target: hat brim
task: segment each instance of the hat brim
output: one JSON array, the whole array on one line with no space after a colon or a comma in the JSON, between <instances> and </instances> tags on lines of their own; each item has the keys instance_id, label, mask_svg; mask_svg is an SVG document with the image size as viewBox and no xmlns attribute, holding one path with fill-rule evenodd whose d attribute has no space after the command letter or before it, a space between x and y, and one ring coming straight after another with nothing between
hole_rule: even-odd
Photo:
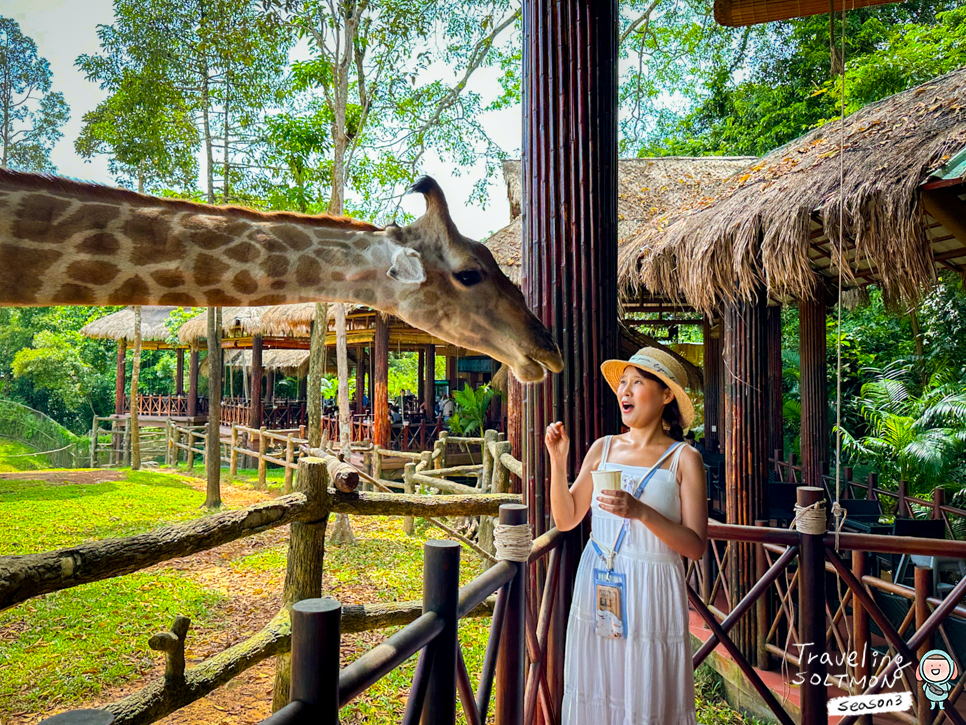
<instances>
[{"instance_id":1,"label":"hat brim","mask_svg":"<svg viewBox=\"0 0 966 725\"><path fill-rule=\"evenodd\" d=\"M668 376L644 365L626 360L608 360L601 364L601 371L616 396L621 375L627 367L633 367L654 376L662 381L672 392L678 404L683 424L683 429L686 433L692 426L694 418L694 406L685 390L677 383Z\"/></svg>"}]
</instances>

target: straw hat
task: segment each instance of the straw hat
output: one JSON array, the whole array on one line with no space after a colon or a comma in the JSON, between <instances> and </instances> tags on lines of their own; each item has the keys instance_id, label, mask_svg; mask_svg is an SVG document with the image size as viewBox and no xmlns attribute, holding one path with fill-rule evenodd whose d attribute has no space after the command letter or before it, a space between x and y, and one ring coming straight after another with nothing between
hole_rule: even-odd
<instances>
[{"instance_id":1,"label":"straw hat","mask_svg":"<svg viewBox=\"0 0 966 725\"><path fill-rule=\"evenodd\" d=\"M682 386L682 381L687 381L686 370L673 356L653 346L639 349L629 360L608 360L601 364L601 372L616 395L620 379L626 367L631 366L649 373L660 379L672 391L680 409L684 431L688 430L691 426L694 416L693 404Z\"/></svg>"}]
</instances>

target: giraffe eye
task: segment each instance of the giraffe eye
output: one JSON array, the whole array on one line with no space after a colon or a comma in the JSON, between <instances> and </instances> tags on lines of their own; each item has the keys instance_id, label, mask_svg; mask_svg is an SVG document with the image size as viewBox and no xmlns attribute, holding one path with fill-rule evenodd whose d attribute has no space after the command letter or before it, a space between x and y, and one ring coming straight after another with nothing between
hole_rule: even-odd
<instances>
[{"instance_id":1,"label":"giraffe eye","mask_svg":"<svg viewBox=\"0 0 966 725\"><path fill-rule=\"evenodd\" d=\"M466 270L464 271L454 273L454 277L461 285L468 287L474 286L482 281L482 274L477 270Z\"/></svg>"}]
</instances>

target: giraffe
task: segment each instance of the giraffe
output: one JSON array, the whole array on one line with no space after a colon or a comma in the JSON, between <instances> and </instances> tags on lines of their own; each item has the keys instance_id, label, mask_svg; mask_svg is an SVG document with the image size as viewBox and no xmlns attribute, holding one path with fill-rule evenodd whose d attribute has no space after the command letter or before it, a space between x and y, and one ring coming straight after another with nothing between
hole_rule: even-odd
<instances>
[{"instance_id":1,"label":"giraffe","mask_svg":"<svg viewBox=\"0 0 966 725\"><path fill-rule=\"evenodd\" d=\"M411 225L379 227L351 219L214 206L149 196L130 191L61 178L0 169L0 306L93 305L257 306L307 302L356 302L389 313L448 342L479 351L509 365L522 382L541 380L547 371L560 372L564 363L551 334L528 308L521 293L499 269L487 247L458 233L440 186L430 177L420 177L408 191L424 195L427 211Z\"/></svg>"}]
</instances>

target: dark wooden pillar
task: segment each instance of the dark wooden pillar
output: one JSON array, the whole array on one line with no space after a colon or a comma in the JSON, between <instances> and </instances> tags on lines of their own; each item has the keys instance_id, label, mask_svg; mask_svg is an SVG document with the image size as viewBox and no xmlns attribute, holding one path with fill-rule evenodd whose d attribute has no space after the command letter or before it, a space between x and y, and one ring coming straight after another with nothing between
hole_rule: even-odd
<instances>
[{"instance_id":1,"label":"dark wooden pillar","mask_svg":"<svg viewBox=\"0 0 966 725\"><path fill-rule=\"evenodd\" d=\"M307 375L299 379L299 386L298 399L301 401L307 401L308 385L308 380Z\"/></svg>"},{"instance_id":2,"label":"dark wooden pillar","mask_svg":"<svg viewBox=\"0 0 966 725\"><path fill-rule=\"evenodd\" d=\"M768 459L767 424L767 310L765 293L761 289L755 302L740 302L726 305L724 312L723 353L725 373L724 399L725 417L724 447L727 523L751 526L767 512L766 491ZM732 603L740 600L756 582L755 550L753 544L732 542L729 563L729 582ZM757 638L755 608L751 608L732 631L732 639L752 662L757 660Z\"/></svg>"},{"instance_id":3,"label":"dark wooden pillar","mask_svg":"<svg viewBox=\"0 0 966 725\"><path fill-rule=\"evenodd\" d=\"M189 386L187 406L187 416L192 417L197 416L198 406L198 381L200 357L199 350L196 343L191 348L189 364Z\"/></svg>"},{"instance_id":4,"label":"dark wooden pillar","mask_svg":"<svg viewBox=\"0 0 966 725\"><path fill-rule=\"evenodd\" d=\"M421 402L425 400L425 383L426 379L425 370L425 349L424 348L417 350L417 387L416 396L417 400Z\"/></svg>"},{"instance_id":5,"label":"dark wooden pillar","mask_svg":"<svg viewBox=\"0 0 966 725\"><path fill-rule=\"evenodd\" d=\"M449 383L450 393L451 397L455 391L459 389L458 372L458 356L447 356L446 373Z\"/></svg>"},{"instance_id":6,"label":"dark wooden pillar","mask_svg":"<svg viewBox=\"0 0 966 725\"><path fill-rule=\"evenodd\" d=\"M565 370L541 383L525 385L523 398L522 449L525 472L524 498L537 534L551 527L548 495L549 469L544 443L546 425L558 419L563 422L572 440L569 475L573 476L594 439L618 430L617 401L598 370L602 360L618 356L617 281L617 131L618 3L614 0L534 0L523 4L523 114L522 195L523 237L521 286L529 306L550 330L562 352ZM579 530L565 542L555 615L551 621L547 651L549 684L557 713L562 695L562 670L566 614L570 609L576 560L583 543Z\"/></svg>"},{"instance_id":7,"label":"dark wooden pillar","mask_svg":"<svg viewBox=\"0 0 966 725\"><path fill-rule=\"evenodd\" d=\"M781 306L768 306L766 335L767 341L768 410L768 456L774 456L776 449L783 449L783 417L782 413L783 401L782 378L782 350L781 346L782 336Z\"/></svg>"},{"instance_id":8,"label":"dark wooden pillar","mask_svg":"<svg viewBox=\"0 0 966 725\"><path fill-rule=\"evenodd\" d=\"M373 355L374 368L373 381L373 395L371 401L374 425L374 444L384 447L388 447L390 442L390 425L388 403L388 376L389 334L388 321L385 314L377 311L376 316Z\"/></svg>"},{"instance_id":9,"label":"dark wooden pillar","mask_svg":"<svg viewBox=\"0 0 966 725\"><path fill-rule=\"evenodd\" d=\"M803 483L810 486L823 487L821 462L830 460L828 446L829 439L826 340L826 292L823 284L818 284L812 299L799 302L799 344L800 366L801 422L800 438L801 460L803 471Z\"/></svg>"},{"instance_id":10,"label":"dark wooden pillar","mask_svg":"<svg viewBox=\"0 0 966 725\"><path fill-rule=\"evenodd\" d=\"M250 385L250 406L249 423L250 427L257 429L262 425L262 388L263 366L263 339L261 335L254 335L252 342L252 361Z\"/></svg>"},{"instance_id":11,"label":"dark wooden pillar","mask_svg":"<svg viewBox=\"0 0 966 725\"><path fill-rule=\"evenodd\" d=\"M274 400L275 378L275 368L269 368L265 370L265 377L266 381L265 386L265 399L269 401Z\"/></svg>"},{"instance_id":12,"label":"dark wooden pillar","mask_svg":"<svg viewBox=\"0 0 966 725\"><path fill-rule=\"evenodd\" d=\"M184 348L178 348L176 352L177 365L176 370L176 393L179 397L184 395Z\"/></svg>"},{"instance_id":13,"label":"dark wooden pillar","mask_svg":"<svg viewBox=\"0 0 966 725\"><path fill-rule=\"evenodd\" d=\"M704 435L706 450L710 450L710 443L713 439L721 442L721 430L719 426L722 404L721 376L722 326L721 322L706 318L703 329L704 393Z\"/></svg>"},{"instance_id":14,"label":"dark wooden pillar","mask_svg":"<svg viewBox=\"0 0 966 725\"><path fill-rule=\"evenodd\" d=\"M356 414L362 414L364 409L365 379L366 365L365 346L358 345L356 349L356 369L355 406Z\"/></svg>"},{"instance_id":15,"label":"dark wooden pillar","mask_svg":"<svg viewBox=\"0 0 966 725\"><path fill-rule=\"evenodd\" d=\"M422 399L425 403L426 413L429 419L434 418L435 396L435 368L436 364L435 345L427 345L425 352L425 366L421 370L421 374L424 390Z\"/></svg>"},{"instance_id":16,"label":"dark wooden pillar","mask_svg":"<svg viewBox=\"0 0 966 725\"><path fill-rule=\"evenodd\" d=\"M123 415L126 411L125 397L126 395L126 341L122 339L118 343L117 358L115 412L116 415Z\"/></svg>"}]
</instances>

